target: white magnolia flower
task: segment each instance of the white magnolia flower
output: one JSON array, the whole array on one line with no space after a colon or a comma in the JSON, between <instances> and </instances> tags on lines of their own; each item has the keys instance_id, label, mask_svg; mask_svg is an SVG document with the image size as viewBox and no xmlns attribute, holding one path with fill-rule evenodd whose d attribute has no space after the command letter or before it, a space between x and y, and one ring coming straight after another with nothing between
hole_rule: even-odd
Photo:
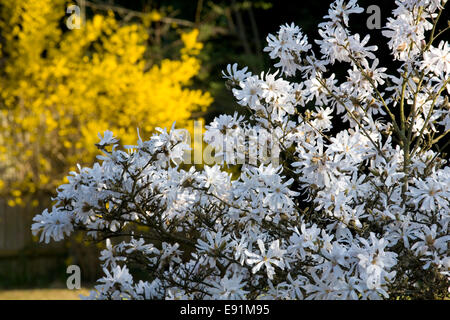
<instances>
[{"instance_id":1,"label":"white magnolia flower","mask_svg":"<svg viewBox=\"0 0 450 320\"><path fill-rule=\"evenodd\" d=\"M431 177L427 177L426 180L418 179L414 180L415 187L411 186L409 189L409 193L411 196L411 202L415 204L417 208L420 204L420 210L430 211L434 211L438 208L442 208L448 211L450 208L449 203L450 193L447 186L444 185L439 181Z\"/></svg>"},{"instance_id":2,"label":"white magnolia flower","mask_svg":"<svg viewBox=\"0 0 450 320\"><path fill-rule=\"evenodd\" d=\"M299 65L301 60L300 55L302 52L306 52L310 50L311 46L308 42L307 36L303 34L300 28L292 23L291 25L285 24L287 25L282 26L276 35L269 34L266 39L268 43L267 47L264 48L265 51L269 52L269 56L273 59L279 58L281 60L274 67L281 67L282 71L287 75L294 75L297 69L301 69Z\"/></svg>"},{"instance_id":3,"label":"white magnolia flower","mask_svg":"<svg viewBox=\"0 0 450 320\"><path fill-rule=\"evenodd\" d=\"M450 73L450 45L448 41L441 41L437 47L430 46L430 49L424 53L424 59L422 63L422 69L425 69L438 75L445 74L448 76Z\"/></svg>"},{"instance_id":4,"label":"white magnolia flower","mask_svg":"<svg viewBox=\"0 0 450 320\"><path fill-rule=\"evenodd\" d=\"M99 132L98 134L98 138L99 136L100 142L97 144L102 147L108 145L114 144L115 143L119 141L113 136L113 132L106 130L104 133L104 134L103 138Z\"/></svg>"},{"instance_id":5,"label":"white magnolia flower","mask_svg":"<svg viewBox=\"0 0 450 320\"><path fill-rule=\"evenodd\" d=\"M439 237L437 235L437 224L432 224L431 228L425 225L421 228L420 232L416 233L419 241L415 242L411 248L414 251L419 255L427 254L429 251L433 251L437 250L437 251L442 253L444 252L448 252L448 246L450 242L450 235L447 235Z\"/></svg>"},{"instance_id":6,"label":"white magnolia flower","mask_svg":"<svg viewBox=\"0 0 450 320\"><path fill-rule=\"evenodd\" d=\"M366 284L369 289L381 289L381 285L386 281L385 278L389 278L393 275L386 272L397 263L397 254L393 252L387 252L385 249L388 243L383 239L377 239L374 233L370 233L370 239L371 243L364 239L360 239L364 246L357 256L359 260L359 264L363 269L366 275Z\"/></svg>"},{"instance_id":7,"label":"white magnolia flower","mask_svg":"<svg viewBox=\"0 0 450 320\"><path fill-rule=\"evenodd\" d=\"M286 251L279 248L279 239L272 242L267 253L265 247L264 243L261 239L257 239L257 243L261 254L256 254L246 250L246 255L249 257L246 261L249 265L256 264L252 269L252 272L255 273L259 271L263 265L266 269L267 275L269 279L273 279L275 273L275 269L272 264L284 270L285 265L283 261L283 256Z\"/></svg>"},{"instance_id":8,"label":"white magnolia flower","mask_svg":"<svg viewBox=\"0 0 450 320\"><path fill-rule=\"evenodd\" d=\"M243 277L238 275L233 276L235 277L229 278L226 276L217 283L213 283L213 287L208 290L214 298L229 300L243 300L248 292L243 289L247 283L243 282Z\"/></svg>"},{"instance_id":9,"label":"white magnolia flower","mask_svg":"<svg viewBox=\"0 0 450 320\"><path fill-rule=\"evenodd\" d=\"M33 223L31 228L34 235L35 235L41 232L40 241L45 241L45 243L49 243L51 238L56 241L63 240L65 235L70 235L73 230L72 220L70 215L66 212L58 210L57 211L49 212L46 208L41 214L37 215L33 218L34 223Z\"/></svg>"},{"instance_id":10,"label":"white magnolia flower","mask_svg":"<svg viewBox=\"0 0 450 320\"><path fill-rule=\"evenodd\" d=\"M263 91L261 85L261 80L256 76L252 76L247 78L239 83L240 89L236 88L232 90L234 95L238 101L238 103L244 106L247 106L253 109L257 109L261 106L260 100L262 96Z\"/></svg>"}]
</instances>

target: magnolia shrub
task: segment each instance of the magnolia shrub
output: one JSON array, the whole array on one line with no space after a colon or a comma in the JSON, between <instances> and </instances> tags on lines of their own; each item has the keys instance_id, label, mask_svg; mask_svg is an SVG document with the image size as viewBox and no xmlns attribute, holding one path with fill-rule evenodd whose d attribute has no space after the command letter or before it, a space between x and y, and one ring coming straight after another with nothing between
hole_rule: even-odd
<instances>
[{"instance_id":1,"label":"magnolia shrub","mask_svg":"<svg viewBox=\"0 0 450 320\"><path fill-rule=\"evenodd\" d=\"M32 230L45 241L62 239L79 229L93 239L106 242L106 248L100 255L105 275L88 297L98 299L377 299L442 298L448 295L450 275L449 236L450 169L443 154L445 138L450 128L450 45L439 39L445 30L437 30L437 23L444 9L444 0L396 0L396 7L382 32L399 68L393 71L382 67L376 56L377 46L369 44L369 37L351 33L348 15L364 12L354 0L332 2L324 23L319 24L320 39L311 42L296 25L283 25L276 34L268 35L266 51L276 61L277 72L255 75L233 64L223 75L246 116L221 115L207 126L203 138L213 149L216 163L199 169L183 161L190 147L184 131L159 129L148 141L138 140L137 145L120 148L112 132L107 131L96 146L104 153L92 168L80 168L68 177L69 183L60 186L52 210L35 216ZM335 64L348 66L346 78L340 79L331 70ZM229 167L239 167L238 177L231 176ZM301 81L289 81L294 76Z\"/></svg>"}]
</instances>

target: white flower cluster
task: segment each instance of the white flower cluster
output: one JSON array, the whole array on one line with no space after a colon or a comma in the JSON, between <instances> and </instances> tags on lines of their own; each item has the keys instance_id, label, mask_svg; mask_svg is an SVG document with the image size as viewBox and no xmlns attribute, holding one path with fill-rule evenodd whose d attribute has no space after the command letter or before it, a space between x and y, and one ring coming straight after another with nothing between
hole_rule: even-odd
<instances>
[{"instance_id":1,"label":"white flower cluster","mask_svg":"<svg viewBox=\"0 0 450 320\"><path fill-rule=\"evenodd\" d=\"M396 0L397 7L384 32L393 56L402 66L394 73L388 73L375 56L376 46L368 45L370 39L348 31L349 15L363 11L354 0L336 0L331 6L325 22L319 25L321 38L314 49L297 25L283 25L276 35L269 35L266 50L281 70L256 76L234 64L223 74L239 104L250 112L250 117L221 115L207 127L203 138L220 156L217 164L201 169L183 166L182 159L189 146L180 130L161 130L146 142L139 138L138 144L119 151L116 139L107 131L98 146L104 153L92 168L81 168L69 176L69 183L59 187L52 210L35 216L32 230L45 241L62 239L76 230L84 230L94 239L106 239L106 248L101 254L105 275L88 298L107 299L362 299L443 297L448 294L450 279L449 235L450 207L450 169L442 153L449 130L450 50L448 42L433 46L440 34L432 31L444 7L444 0ZM264 156L252 164L232 157L236 150L252 150L252 146L270 145L269 140L279 146L279 164L273 164ZM337 62L348 66L348 75L342 82L328 69ZM227 171L228 165L241 164L237 178ZM298 84L281 77L294 75L298 70L302 79ZM224 150L224 141L232 150ZM112 244L119 237L124 241Z\"/></svg>"}]
</instances>

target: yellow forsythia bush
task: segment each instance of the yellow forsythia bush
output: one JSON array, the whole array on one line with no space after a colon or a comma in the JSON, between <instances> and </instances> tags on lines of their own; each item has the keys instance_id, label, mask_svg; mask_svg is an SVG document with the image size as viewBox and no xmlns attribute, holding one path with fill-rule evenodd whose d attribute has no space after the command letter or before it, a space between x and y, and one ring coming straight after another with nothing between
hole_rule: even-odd
<instances>
[{"instance_id":1,"label":"yellow forsythia bush","mask_svg":"<svg viewBox=\"0 0 450 320\"><path fill-rule=\"evenodd\" d=\"M203 45L197 41L198 30L194 30L180 35L183 43L179 60L164 60L158 65L152 65L144 57L147 47L147 35L143 26L139 24L120 25L112 13L105 16L96 15L79 29L64 32L60 26L65 19L65 2L61 0L2 0L0 4L0 117L0 185L4 195L9 195L9 205L21 204L23 194L34 194L38 191L52 193L63 180L68 170L74 169L77 163L86 164L94 160L97 150L94 145L98 140L97 133L111 129L123 144L133 144L137 140L137 127L142 137L149 137L151 131L156 127L170 126L175 118L178 126L187 126L187 121L194 110L204 110L213 100L207 92L189 89L190 81L199 72L200 62L197 56Z\"/></svg>"}]
</instances>

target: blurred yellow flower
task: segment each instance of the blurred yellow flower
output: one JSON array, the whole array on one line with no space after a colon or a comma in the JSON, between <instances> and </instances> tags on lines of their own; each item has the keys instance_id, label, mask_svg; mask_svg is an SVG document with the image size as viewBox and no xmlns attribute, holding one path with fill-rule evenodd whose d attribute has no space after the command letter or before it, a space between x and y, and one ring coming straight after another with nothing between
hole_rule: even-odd
<instances>
[{"instance_id":1,"label":"blurred yellow flower","mask_svg":"<svg viewBox=\"0 0 450 320\"><path fill-rule=\"evenodd\" d=\"M5 40L0 52L5 64L0 77L0 101L3 108L0 117L0 148L3 160L0 164L4 189L32 193L38 191L51 192L64 181L65 174L78 163L82 165L91 163L98 152L94 145L98 140L97 133L111 129L124 145L136 143L138 127L143 138L148 138L155 127L169 127L175 119L178 126L188 126L188 121L193 111L205 109L213 101L209 93L189 88L191 81L199 72L200 62L197 56L203 45L197 41L198 29L180 35L185 47L181 49L179 60L164 60L158 65L150 65L145 58L148 37L144 25L138 24L121 25L115 18L113 13L104 16L96 15L81 28L63 32L59 25L65 13L65 0L33 0L25 1L3 0L0 9L0 35ZM155 10L150 17L154 21L161 18Z\"/></svg>"}]
</instances>

